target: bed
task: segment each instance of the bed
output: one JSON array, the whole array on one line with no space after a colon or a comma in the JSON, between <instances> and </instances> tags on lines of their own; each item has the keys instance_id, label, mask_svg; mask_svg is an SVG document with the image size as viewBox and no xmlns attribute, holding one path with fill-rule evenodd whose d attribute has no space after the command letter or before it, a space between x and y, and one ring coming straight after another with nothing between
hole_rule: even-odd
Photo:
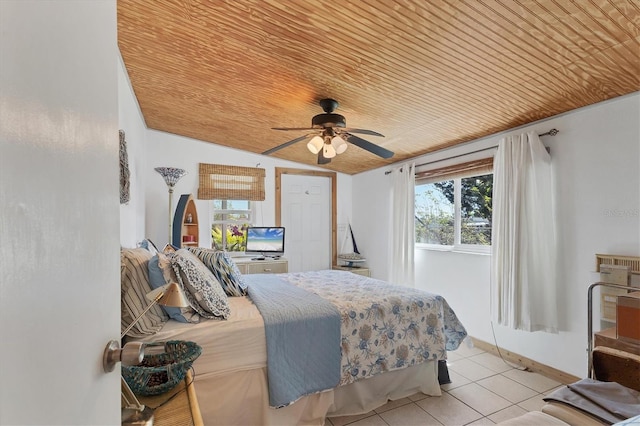
<instances>
[{"instance_id":1,"label":"bed","mask_svg":"<svg viewBox=\"0 0 640 426\"><path fill-rule=\"evenodd\" d=\"M299 273L245 275L241 278L247 289L248 295L227 297L228 314L226 319L203 320L198 323L179 322L171 319L155 325L154 333L134 338L143 341L191 340L202 346L202 354L194 364L196 392L205 424L236 425L322 425L327 417L365 413L392 400L401 398L420 392L434 396L440 395L438 376L438 361L446 359L446 352L457 348L466 336L466 332L453 311L441 296L342 271L328 270ZM267 343L275 337L269 315L261 312L260 291L264 297L275 296L276 309L303 311L288 295L303 294L304 304L308 293L321 303L329 303L338 314L337 325L313 327L317 319L300 321L308 339L295 346L289 331L282 332L287 342L276 346L287 346L286 355L274 356L274 348ZM338 353L337 365L329 362L329 371L316 374L322 380L330 376L337 380L330 387L326 384L286 396L284 400L274 401L274 383L282 380L273 373L284 367L272 365L275 358L288 358L283 364L287 369L297 362L303 367L301 382L314 382L313 372L330 356L313 357L326 348ZM318 343L324 330L338 327L338 337L330 336L334 344ZM297 346L312 347L310 351L297 353Z\"/></svg>"}]
</instances>

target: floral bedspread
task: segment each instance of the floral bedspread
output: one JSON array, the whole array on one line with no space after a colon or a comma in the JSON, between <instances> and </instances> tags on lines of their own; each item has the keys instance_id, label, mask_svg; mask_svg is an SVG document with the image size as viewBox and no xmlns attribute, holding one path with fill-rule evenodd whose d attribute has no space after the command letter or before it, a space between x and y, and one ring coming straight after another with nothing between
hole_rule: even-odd
<instances>
[{"instance_id":1,"label":"floral bedspread","mask_svg":"<svg viewBox=\"0 0 640 426\"><path fill-rule=\"evenodd\" d=\"M456 349L468 334L444 298L438 295L420 290L391 284L383 281L343 271L326 270L309 272L278 274L283 280L314 293L328 300L337 307L341 315L341 340L342 349L340 386L384 372L403 368L429 360L446 360L446 351Z\"/></svg>"}]
</instances>

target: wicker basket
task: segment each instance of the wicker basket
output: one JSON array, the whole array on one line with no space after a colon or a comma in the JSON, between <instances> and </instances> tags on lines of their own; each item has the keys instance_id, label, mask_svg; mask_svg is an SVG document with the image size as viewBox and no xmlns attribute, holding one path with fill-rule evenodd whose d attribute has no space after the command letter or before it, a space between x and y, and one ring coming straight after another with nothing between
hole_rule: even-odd
<instances>
[{"instance_id":1,"label":"wicker basket","mask_svg":"<svg viewBox=\"0 0 640 426\"><path fill-rule=\"evenodd\" d=\"M129 386L134 393L142 396L157 395L169 391L184 379L193 362L198 358L202 350L200 346L193 342L187 341L167 341L164 345L165 352L152 355L145 355L141 364L136 366L122 366L122 375Z\"/></svg>"}]
</instances>

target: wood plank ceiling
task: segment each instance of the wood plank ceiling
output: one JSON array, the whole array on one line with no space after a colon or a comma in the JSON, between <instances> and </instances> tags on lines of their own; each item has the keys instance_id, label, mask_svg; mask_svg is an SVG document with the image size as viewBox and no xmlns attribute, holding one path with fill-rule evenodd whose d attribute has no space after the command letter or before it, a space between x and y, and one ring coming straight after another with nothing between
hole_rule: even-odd
<instances>
[{"instance_id":1,"label":"wood plank ceiling","mask_svg":"<svg viewBox=\"0 0 640 426\"><path fill-rule=\"evenodd\" d=\"M318 100L332 97L340 103L337 113L345 115L348 127L375 130L386 137L359 136L395 152L394 158L385 160L353 145L324 168L354 174L448 147L578 108L640 90L640 2L636 0L377 0L341 1L329 0L118 0L118 44L147 127L256 153L260 153L306 133L270 130L274 127L310 127L312 116L322 112ZM315 166L317 158L307 150L305 140L270 155Z\"/></svg>"}]
</instances>

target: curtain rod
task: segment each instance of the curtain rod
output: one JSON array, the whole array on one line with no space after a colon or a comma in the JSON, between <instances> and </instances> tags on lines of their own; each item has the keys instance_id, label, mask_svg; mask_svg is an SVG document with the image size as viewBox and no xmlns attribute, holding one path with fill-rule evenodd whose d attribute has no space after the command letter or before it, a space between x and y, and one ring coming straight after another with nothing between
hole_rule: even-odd
<instances>
[{"instance_id":1,"label":"curtain rod","mask_svg":"<svg viewBox=\"0 0 640 426\"><path fill-rule=\"evenodd\" d=\"M494 149L498 147L498 144L490 147L484 148L469 152L449 157L443 159L435 160L415 165L416 168L419 167L445 161L477 153ZM546 132L538 135L539 137L546 136L554 136L560 132L554 128ZM392 169L385 172L385 175L392 173Z\"/></svg>"}]
</instances>

